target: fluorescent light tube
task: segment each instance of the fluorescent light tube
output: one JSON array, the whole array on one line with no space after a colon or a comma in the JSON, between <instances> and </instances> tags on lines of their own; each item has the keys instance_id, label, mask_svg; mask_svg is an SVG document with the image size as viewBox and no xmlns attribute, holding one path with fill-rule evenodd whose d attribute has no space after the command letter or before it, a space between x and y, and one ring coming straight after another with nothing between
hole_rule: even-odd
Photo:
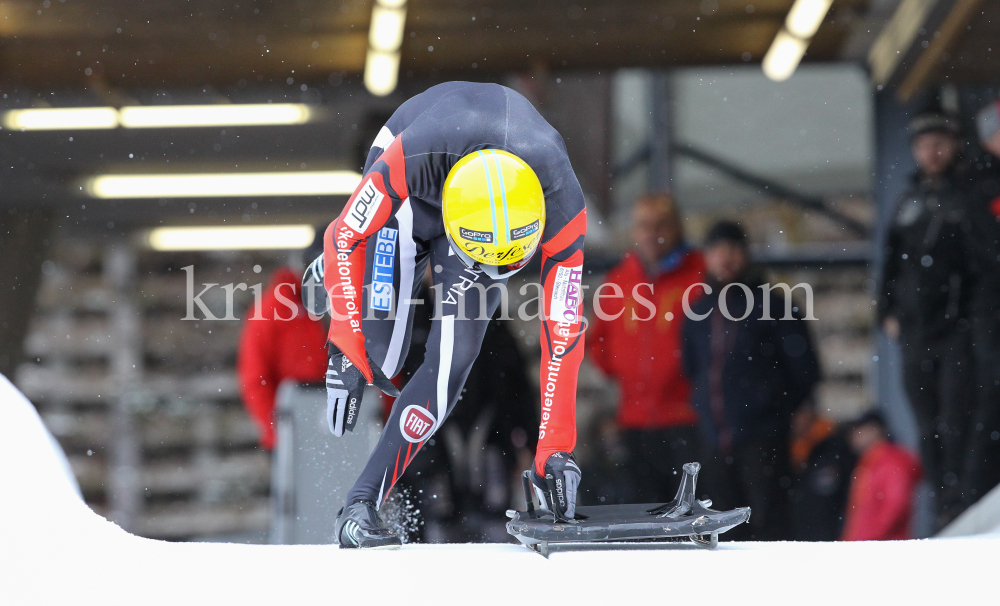
<instances>
[{"instance_id":1,"label":"fluorescent light tube","mask_svg":"<svg viewBox=\"0 0 1000 606\"><path fill-rule=\"evenodd\" d=\"M166 128L303 124L311 119L315 112L306 104L221 104L217 105L148 106L127 106L118 110L112 107L68 108L43 108L10 110L3 113L2 122L4 127L13 130L54 130L113 129L120 125L127 128Z\"/></svg>"},{"instance_id":2,"label":"fluorescent light tube","mask_svg":"<svg viewBox=\"0 0 1000 606\"><path fill-rule=\"evenodd\" d=\"M280 226L187 227L164 227L152 229L148 236L148 245L153 249L159 251L215 250L233 250L300 249L308 247L314 241L315 231L311 225L286 225Z\"/></svg>"},{"instance_id":3,"label":"fluorescent light tube","mask_svg":"<svg viewBox=\"0 0 1000 606\"><path fill-rule=\"evenodd\" d=\"M387 8L377 5L373 9L369 34L369 40L370 48L377 51L389 52L398 51L402 44L405 26L406 10L402 9Z\"/></svg>"},{"instance_id":4,"label":"fluorescent light tube","mask_svg":"<svg viewBox=\"0 0 1000 606\"><path fill-rule=\"evenodd\" d=\"M364 79L366 87L373 95L384 96L389 94L397 87L400 56L398 51L391 53L369 50L367 55Z\"/></svg>"},{"instance_id":5,"label":"fluorescent light tube","mask_svg":"<svg viewBox=\"0 0 1000 606\"><path fill-rule=\"evenodd\" d=\"M786 29L793 35L802 39L809 39L814 35L822 23L831 5L833 0L796 0L786 19Z\"/></svg>"},{"instance_id":6,"label":"fluorescent light tube","mask_svg":"<svg viewBox=\"0 0 1000 606\"><path fill-rule=\"evenodd\" d=\"M765 75L773 81L783 81L787 79L794 73L806 50L808 42L800 39L783 30L778 33L764 58L762 66Z\"/></svg>"},{"instance_id":7,"label":"fluorescent light tube","mask_svg":"<svg viewBox=\"0 0 1000 606\"><path fill-rule=\"evenodd\" d=\"M100 175L86 180L85 191L93 198L165 198L220 197L298 196L321 195L350 195L361 181L361 175L353 171L303 172L188 174Z\"/></svg>"},{"instance_id":8,"label":"fluorescent light tube","mask_svg":"<svg viewBox=\"0 0 1000 606\"><path fill-rule=\"evenodd\" d=\"M91 107L89 108L47 108L11 110L4 112L2 121L5 128L16 130L72 130L95 129L112 129L118 127L118 111L111 107Z\"/></svg>"},{"instance_id":9,"label":"fluorescent light tube","mask_svg":"<svg viewBox=\"0 0 1000 606\"><path fill-rule=\"evenodd\" d=\"M301 124L308 122L312 113L309 107L303 104L222 104L218 105L144 106L128 106L120 109L120 124L127 128L209 127L213 126L278 125Z\"/></svg>"}]
</instances>

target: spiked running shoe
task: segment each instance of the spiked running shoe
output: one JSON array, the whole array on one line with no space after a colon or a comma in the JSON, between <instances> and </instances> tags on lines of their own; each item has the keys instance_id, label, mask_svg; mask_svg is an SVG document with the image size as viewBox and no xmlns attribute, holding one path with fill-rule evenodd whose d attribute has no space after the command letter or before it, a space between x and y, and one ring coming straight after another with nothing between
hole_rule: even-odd
<instances>
[{"instance_id":1,"label":"spiked running shoe","mask_svg":"<svg viewBox=\"0 0 1000 606\"><path fill-rule=\"evenodd\" d=\"M401 545L401 539L387 528L380 518L373 502L362 500L353 503L342 509L338 516L336 528L336 535L341 548L386 549L398 549Z\"/></svg>"}]
</instances>

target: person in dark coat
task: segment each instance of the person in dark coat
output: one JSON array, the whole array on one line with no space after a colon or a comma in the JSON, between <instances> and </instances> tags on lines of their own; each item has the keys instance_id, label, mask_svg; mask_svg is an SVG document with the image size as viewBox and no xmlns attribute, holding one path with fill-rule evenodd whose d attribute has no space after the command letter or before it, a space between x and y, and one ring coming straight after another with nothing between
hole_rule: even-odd
<instances>
[{"instance_id":1,"label":"person in dark coat","mask_svg":"<svg viewBox=\"0 0 1000 606\"><path fill-rule=\"evenodd\" d=\"M814 406L804 405L794 415L792 425L791 459L793 475L793 485L789 494L792 512L793 538L799 541L836 541L841 536L847 499L856 458L842 432L834 422L819 415Z\"/></svg>"},{"instance_id":2,"label":"person in dark coat","mask_svg":"<svg viewBox=\"0 0 1000 606\"><path fill-rule=\"evenodd\" d=\"M820 376L819 367L803 317L786 298L791 296L779 287L768 288L750 265L746 235L737 223L723 221L710 228L704 246L707 280L704 296L686 308L683 330L683 363L692 385L692 401L698 413L706 450L700 489L721 509L749 505L754 513L742 534L754 540L780 540L790 537L787 492L792 483L789 465L789 432L793 411L810 400Z\"/></svg>"},{"instance_id":3,"label":"person in dark coat","mask_svg":"<svg viewBox=\"0 0 1000 606\"><path fill-rule=\"evenodd\" d=\"M953 119L937 113L918 115L910 124L913 154L918 166L909 189L901 195L886 240L878 309L879 321L889 337L898 340L903 360L903 384L919 427L922 463L934 492L939 526L943 526L962 509L960 477L972 408L972 373L970 309L976 274L969 260L971 224L969 178L958 161L959 131Z\"/></svg>"},{"instance_id":4,"label":"person in dark coat","mask_svg":"<svg viewBox=\"0 0 1000 606\"><path fill-rule=\"evenodd\" d=\"M966 442L967 450L961 478L963 489L964 505L971 505L1000 483L1000 160L1000 103L993 102L981 110L977 117L980 145L988 152L976 163L972 191L972 208L976 215L972 222L972 260L977 276L971 308L973 330L972 337L975 379L975 411L969 424L970 437Z\"/></svg>"}]
</instances>

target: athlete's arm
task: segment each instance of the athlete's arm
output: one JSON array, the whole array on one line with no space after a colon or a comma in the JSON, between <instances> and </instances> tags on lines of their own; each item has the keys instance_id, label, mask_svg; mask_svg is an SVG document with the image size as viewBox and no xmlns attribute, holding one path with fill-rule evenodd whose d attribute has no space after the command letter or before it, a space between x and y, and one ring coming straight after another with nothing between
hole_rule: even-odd
<instances>
[{"instance_id":1,"label":"athlete's arm","mask_svg":"<svg viewBox=\"0 0 1000 606\"><path fill-rule=\"evenodd\" d=\"M331 319L328 341L337 347L362 373L369 383L373 383L374 375L369 363L361 327L364 307L363 292L367 239L382 228L409 195L405 177L405 168L401 136L397 136L373 164L336 220L327 228L324 238L325 288L330 295L331 305L330 311Z\"/></svg>"},{"instance_id":2,"label":"athlete's arm","mask_svg":"<svg viewBox=\"0 0 1000 606\"><path fill-rule=\"evenodd\" d=\"M576 397L578 370L584 355L583 293L582 286L583 244L586 231L586 209L582 208L557 233L542 243L542 259L541 282L543 286L543 314L540 343L542 350L540 375L541 397L541 417L535 463L536 472L544 476L546 459L556 452L572 453L576 442Z\"/></svg>"}]
</instances>

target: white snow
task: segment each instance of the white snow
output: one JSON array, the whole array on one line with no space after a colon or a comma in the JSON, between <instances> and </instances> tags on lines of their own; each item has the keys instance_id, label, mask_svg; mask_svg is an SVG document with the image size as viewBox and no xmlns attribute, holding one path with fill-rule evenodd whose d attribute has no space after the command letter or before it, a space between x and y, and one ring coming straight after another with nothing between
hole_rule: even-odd
<instances>
[{"instance_id":1,"label":"white snow","mask_svg":"<svg viewBox=\"0 0 1000 606\"><path fill-rule=\"evenodd\" d=\"M547 560L517 545L413 545L394 552L361 552L329 546L270 546L160 542L133 536L92 512L79 498L33 406L0 375L0 478L0 604L162 604L188 606L195 604L284 605L411 603L460 604L513 604L517 602L561 604L784 604L923 604L959 600L963 603L996 602L996 570L1000 537L949 539L878 543L723 543L714 552L678 545L654 549L556 552Z\"/></svg>"}]
</instances>

